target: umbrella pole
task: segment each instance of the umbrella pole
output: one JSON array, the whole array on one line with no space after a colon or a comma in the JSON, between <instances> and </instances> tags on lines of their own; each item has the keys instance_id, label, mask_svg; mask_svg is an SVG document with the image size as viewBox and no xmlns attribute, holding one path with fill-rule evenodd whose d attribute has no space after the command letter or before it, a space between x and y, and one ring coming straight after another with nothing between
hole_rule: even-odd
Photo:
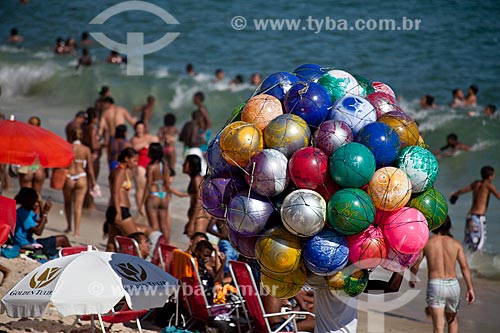
<instances>
[{"instance_id":1,"label":"umbrella pole","mask_svg":"<svg viewBox=\"0 0 500 333\"><path fill-rule=\"evenodd\" d=\"M91 315L91 333L94 333L94 315Z\"/></svg>"},{"instance_id":2,"label":"umbrella pole","mask_svg":"<svg viewBox=\"0 0 500 333\"><path fill-rule=\"evenodd\" d=\"M102 314L98 314L98 317L100 324L102 332L104 333L106 332L103 321L101 315Z\"/></svg>"}]
</instances>

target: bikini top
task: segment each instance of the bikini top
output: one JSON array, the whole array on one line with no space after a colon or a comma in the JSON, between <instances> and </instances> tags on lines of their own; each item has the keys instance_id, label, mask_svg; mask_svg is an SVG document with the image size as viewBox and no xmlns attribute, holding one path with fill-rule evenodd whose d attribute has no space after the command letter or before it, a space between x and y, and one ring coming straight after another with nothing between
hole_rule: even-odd
<instances>
[{"instance_id":1,"label":"bikini top","mask_svg":"<svg viewBox=\"0 0 500 333\"><path fill-rule=\"evenodd\" d=\"M74 159L74 162L77 163L82 163L84 169L85 168L87 167L87 160L85 159Z\"/></svg>"},{"instance_id":2,"label":"bikini top","mask_svg":"<svg viewBox=\"0 0 500 333\"><path fill-rule=\"evenodd\" d=\"M126 191L130 191L132 187L132 183L126 170L123 171L125 171L125 175L126 179L123 183L121 187L123 189ZM123 169L125 169L120 163L119 167Z\"/></svg>"}]
</instances>

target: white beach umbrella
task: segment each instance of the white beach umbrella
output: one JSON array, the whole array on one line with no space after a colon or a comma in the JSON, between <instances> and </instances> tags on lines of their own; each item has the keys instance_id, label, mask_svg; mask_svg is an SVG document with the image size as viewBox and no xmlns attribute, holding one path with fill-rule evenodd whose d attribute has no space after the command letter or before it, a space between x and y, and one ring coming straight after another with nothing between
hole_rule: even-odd
<instances>
[{"instance_id":1,"label":"white beach umbrella","mask_svg":"<svg viewBox=\"0 0 500 333\"><path fill-rule=\"evenodd\" d=\"M136 310L162 307L168 299L177 289L177 280L173 277L156 266L138 257L118 253L89 251L52 260L40 266L26 276L11 289L2 299L2 314L5 310L10 317L36 317L44 314L50 301L63 316L91 314L103 314L109 312L124 296L130 308Z\"/></svg>"}]
</instances>

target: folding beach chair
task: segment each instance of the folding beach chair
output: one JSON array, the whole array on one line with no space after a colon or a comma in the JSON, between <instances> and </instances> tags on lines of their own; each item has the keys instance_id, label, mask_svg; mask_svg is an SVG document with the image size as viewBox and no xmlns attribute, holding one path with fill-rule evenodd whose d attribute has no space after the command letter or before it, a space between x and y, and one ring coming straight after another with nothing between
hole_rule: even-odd
<instances>
[{"instance_id":1,"label":"folding beach chair","mask_svg":"<svg viewBox=\"0 0 500 333\"><path fill-rule=\"evenodd\" d=\"M251 318L250 329L252 332L261 333L274 333L278 332L290 322L293 322L294 326L294 332L297 332L296 320L298 316L309 315L314 316L314 314L309 312L295 311L290 311L279 313L266 313L259 293L259 290L254 279L250 266L246 263L230 260L229 265L230 271L239 293L240 297L242 297L244 301L244 306L247 311L250 318ZM268 319L275 316L289 316L277 329L272 331Z\"/></svg>"},{"instance_id":2,"label":"folding beach chair","mask_svg":"<svg viewBox=\"0 0 500 333\"><path fill-rule=\"evenodd\" d=\"M83 252L88 251L88 246L73 246L69 247L64 247L59 250L59 257L62 257L70 255L77 254ZM91 248L92 251L99 251L96 247L92 245Z\"/></svg>"},{"instance_id":3,"label":"folding beach chair","mask_svg":"<svg viewBox=\"0 0 500 333\"><path fill-rule=\"evenodd\" d=\"M157 250L160 262L160 267L165 271L170 274L172 273L173 258L174 250L178 249L177 247L163 243L159 243L158 245L158 249Z\"/></svg>"},{"instance_id":4,"label":"folding beach chair","mask_svg":"<svg viewBox=\"0 0 500 333\"><path fill-rule=\"evenodd\" d=\"M135 256L141 257L140 252L139 246L136 240L128 237L125 237L117 235L116 237L115 235L115 240L116 252L130 255Z\"/></svg>"},{"instance_id":5,"label":"folding beach chair","mask_svg":"<svg viewBox=\"0 0 500 333\"><path fill-rule=\"evenodd\" d=\"M209 303L204 290L201 279L198 273L196 258L190 257L190 263L192 271L192 276L188 277L182 277L180 278L182 289L182 296L191 318L186 324L188 328L197 322L206 323L210 317L213 317L219 314L226 313L230 314L235 313L237 321L239 325L239 313L236 308L241 307L241 301L225 303L226 304L211 304ZM240 331L238 324L238 332Z\"/></svg>"}]
</instances>

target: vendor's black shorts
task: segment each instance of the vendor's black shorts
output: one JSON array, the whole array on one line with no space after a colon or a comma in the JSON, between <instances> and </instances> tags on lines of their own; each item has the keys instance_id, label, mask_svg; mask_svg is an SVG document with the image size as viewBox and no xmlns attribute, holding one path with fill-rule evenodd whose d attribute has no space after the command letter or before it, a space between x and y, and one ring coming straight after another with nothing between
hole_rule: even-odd
<instances>
[{"instance_id":1,"label":"vendor's black shorts","mask_svg":"<svg viewBox=\"0 0 500 333\"><path fill-rule=\"evenodd\" d=\"M42 245L43 247L42 249L45 255L46 255L50 258L56 256L58 253L56 246L56 237L54 236L49 236L51 237L37 239L36 242Z\"/></svg>"},{"instance_id":2,"label":"vendor's black shorts","mask_svg":"<svg viewBox=\"0 0 500 333\"><path fill-rule=\"evenodd\" d=\"M116 214L117 214L116 210L114 206L109 206L106 211L106 223L113 225L115 222ZM131 217L131 215L128 207L120 207L121 210L122 220L124 220Z\"/></svg>"}]
</instances>

